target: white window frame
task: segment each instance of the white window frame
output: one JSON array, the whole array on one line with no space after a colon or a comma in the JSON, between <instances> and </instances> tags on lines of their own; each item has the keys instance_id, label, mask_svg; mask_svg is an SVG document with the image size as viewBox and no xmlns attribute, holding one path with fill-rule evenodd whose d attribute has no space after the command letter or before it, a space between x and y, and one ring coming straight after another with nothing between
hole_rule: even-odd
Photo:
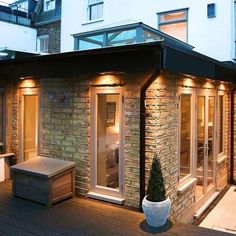
<instances>
[{"instance_id":1,"label":"white window frame","mask_svg":"<svg viewBox=\"0 0 236 236\"><path fill-rule=\"evenodd\" d=\"M218 121L219 123L218 116L218 112L220 111L219 102L219 97L222 96L223 96L223 112L222 116L223 120L223 124L225 124L225 108L226 100L224 91L219 91L217 95L217 123L216 121L217 125L217 146L216 144L217 148L217 159L220 159L225 156L225 134L224 136L225 132L225 125L223 125L223 131L222 129L223 135L222 133L223 150L220 154L219 152L218 135L219 135L218 132L218 124L219 126Z\"/></svg>"},{"instance_id":2,"label":"white window frame","mask_svg":"<svg viewBox=\"0 0 236 236\"><path fill-rule=\"evenodd\" d=\"M124 116L123 91L121 87L114 88L110 87L95 87L91 89L91 97L92 95L91 104L91 137L91 145L90 149L91 157L91 167L90 174L91 172L90 178L91 182L91 191L94 192L110 196L118 197L122 197L124 193L124 130L123 122ZM97 185L97 122L97 103L99 94L119 94L120 104L120 124L119 131L120 129L119 146L120 144L119 151L119 189L114 189Z\"/></svg>"},{"instance_id":3,"label":"white window frame","mask_svg":"<svg viewBox=\"0 0 236 236\"><path fill-rule=\"evenodd\" d=\"M56 0L44 0L44 11L46 12L47 11L54 10L56 5Z\"/></svg>"},{"instance_id":4,"label":"white window frame","mask_svg":"<svg viewBox=\"0 0 236 236\"><path fill-rule=\"evenodd\" d=\"M158 17L158 30L160 30L160 27L164 25L170 25L179 23L183 23L186 22L186 44L188 41L188 8L183 8L185 9L180 9L169 11L157 13ZM164 22L161 22L161 17L162 15L166 15L175 13L179 13L177 12L185 12L186 16L186 18L177 20L173 20Z\"/></svg>"},{"instance_id":5,"label":"white window frame","mask_svg":"<svg viewBox=\"0 0 236 236\"><path fill-rule=\"evenodd\" d=\"M5 128L6 124L6 110L5 97L4 90L2 89L0 89L0 96L2 96L2 105L1 110L2 108L2 114L1 113L0 115L2 115L2 122L0 125L2 126L2 140L0 140L0 148L4 147L5 145L5 140L6 142L5 138L6 132Z\"/></svg>"},{"instance_id":6,"label":"white window frame","mask_svg":"<svg viewBox=\"0 0 236 236\"><path fill-rule=\"evenodd\" d=\"M37 45L37 50L38 52L43 54L47 54L49 50L49 35L40 35L42 36L38 36L37 41L38 41L37 43L38 47ZM46 51L45 50L41 51L41 40L46 40L44 39L48 39L48 47Z\"/></svg>"},{"instance_id":7,"label":"white window frame","mask_svg":"<svg viewBox=\"0 0 236 236\"><path fill-rule=\"evenodd\" d=\"M195 125L194 121L195 113L195 96L194 89L190 88L181 88L178 92L178 151L177 149L178 155L178 187L182 186L193 178L194 178L194 135ZM181 95L183 94L187 94L191 95L191 135L190 146L191 144L190 151L190 173L186 176L184 178L180 179L180 155L181 135Z\"/></svg>"},{"instance_id":8,"label":"white window frame","mask_svg":"<svg viewBox=\"0 0 236 236\"><path fill-rule=\"evenodd\" d=\"M103 19L104 9L104 0L97 0L97 2L91 3L89 3L89 0L88 0L87 13L87 18L88 22L91 22ZM103 7L103 12L102 17L94 19L91 19L91 8L95 6L96 6L98 5L102 5Z\"/></svg>"}]
</instances>

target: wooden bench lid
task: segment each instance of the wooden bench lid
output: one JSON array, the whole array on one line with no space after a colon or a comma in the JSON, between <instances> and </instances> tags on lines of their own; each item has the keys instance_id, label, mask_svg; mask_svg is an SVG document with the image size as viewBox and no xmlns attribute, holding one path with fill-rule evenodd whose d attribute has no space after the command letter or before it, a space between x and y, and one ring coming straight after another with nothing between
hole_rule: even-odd
<instances>
[{"instance_id":1,"label":"wooden bench lid","mask_svg":"<svg viewBox=\"0 0 236 236\"><path fill-rule=\"evenodd\" d=\"M18 164L11 167L12 172L17 171L30 173L33 175L43 176L49 178L50 178L69 169L73 168L76 164L75 162L67 161L39 156L33 159Z\"/></svg>"}]
</instances>

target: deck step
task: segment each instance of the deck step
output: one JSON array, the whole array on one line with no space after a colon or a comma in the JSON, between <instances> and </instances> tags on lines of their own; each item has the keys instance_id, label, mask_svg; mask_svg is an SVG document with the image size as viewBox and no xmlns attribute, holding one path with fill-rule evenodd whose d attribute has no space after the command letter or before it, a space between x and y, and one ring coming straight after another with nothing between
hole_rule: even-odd
<instances>
[{"instance_id":1,"label":"deck step","mask_svg":"<svg viewBox=\"0 0 236 236\"><path fill-rule=\"evenodd\" d=\"M202 206L194 215L195 220L196 219L199 219L201 216L208 208L215 199L219 196L220 192L215 192Z\"/></svg>"}]
</instances>

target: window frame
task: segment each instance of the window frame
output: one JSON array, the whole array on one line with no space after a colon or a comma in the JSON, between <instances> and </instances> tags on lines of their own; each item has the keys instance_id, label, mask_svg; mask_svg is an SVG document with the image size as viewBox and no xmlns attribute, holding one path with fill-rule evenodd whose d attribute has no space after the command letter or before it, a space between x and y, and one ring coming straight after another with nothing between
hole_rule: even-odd
<instances>
[{"instance_id":1,"label":"window frame","mask_svg":"<svg viewBox=\"0 0 236 236\"><path fill-rule=\"evenodd\" d=\"M2 151L6 151L4 150L6 146L6 101L4 89L0 89L0 96L2 96L2 121L0 125L2 125L2 140L0 140L0 150Z\"/></svg>"},{"instance_id":2,"label":"window frame","mask_svg":"<svg viewBox=\"0 0 236 236\"><path fill-rule=\"evenodd\" d=\"M88 14L87 18L88 22L91 22L103 19L104 9L104 0L100 0L96 3L92 3L90 4L88 0L87 11L87 16ZM97 5L102 5L103 7L103 12L102 17L100 17L93 19L91 18L92 14L92 7L99 6Z\"/></svg>"},{"instance_id":3,"label":"window frame","mask_svg":"<svg viewBox=\"0 0 236 236\"><path fill-rule=\"evenodd\" d=\"M185 23L186 21L186 43L188 43L188 17L189 19L188 12L189 8L181 8L183 9L178 9L169 11L159 12L157 13L158 19L157 25L157 29L160 30L160 27L165 25L169 25L181 23ZM161 22L161 16L163 15L167 15L169 14L181 12L181 11L185 12L186 18L182 19L169 21L165 22Z\"/></svg>"},{"instance_id":4,"label":"window frame","mask_svg":"<svg viewBox=\"0 0 236 236\"><path fill-rule=\"evenodd\" d=\"M195 113L195 94L193 89L191 88L181 88L178 92L178 146L177 150L178 156L178 183L179 187L185 184L194 178L194 133L195 125L194 121ZM190 173L184 177L185 178L180 179L180 153L181 147L180 149L181 141L181 95L184 94L191 95L191 121L190 148Z\"/></svg>"},{"instance_id":5,"label":"window frame","mask_svg":"<svg viewBox=\"0 0 236 236\"><path fill-rule=\"evenodd\" d=\"M40 53L45 54L49 53L49 35L41 35L37 37L38 45L38 49L36 50ZM41 51L41 40L46 40L44 39L48 39L48 46L47 51Z\"/></svg>"},{"instance_id":6,"label":"window frame","mask_svg":"<svg viewBox=\"0 0 236 236\"><path fill-rule=\"evenodd\" d=\"M225 125L224 125L223 124L222 134L222 139L223 151L221 152L219 152L219 145L218 140L219 136L218 131L218 127L219 123L218 125L219 120L218 119L218 115L220 110L219 103L219 97L222 96L223 96L223 111L222 118L223 122L222 123L224 124L225 122L225 116L226 100L224 91L219 91L217 95L217 146L216 144L217 148L217 159L220 159L226 155L225 152Z\"/></svg>"},{"instance_id":7,"label":"window frame","mask_svg":"<svg viewBox=\"0 0 236 236\"><path fill-rule=\"evenodd\" d=\"M207 18L215 18L216 16L216 4L214 3L210 3L208 4L207 5ZM210 10L211 5L212 6L214 6L214 14L213 15L209 14Z\"/></svg>"},{"instance_id":8,"label":"window frame","mask_svg":"<svg viewBox=\"0 0 236 236\"><path fill-rule=\"evenodd\" d=\"M55 9L56 7L56 0L44 0L44 2L43 6L44 4L43 8L44 12L50 11ZM48 1L49 3L52 2L54 3L54 6L52 8L48 9L46 9L46 4Z\"/></svg>"}]
</instances>

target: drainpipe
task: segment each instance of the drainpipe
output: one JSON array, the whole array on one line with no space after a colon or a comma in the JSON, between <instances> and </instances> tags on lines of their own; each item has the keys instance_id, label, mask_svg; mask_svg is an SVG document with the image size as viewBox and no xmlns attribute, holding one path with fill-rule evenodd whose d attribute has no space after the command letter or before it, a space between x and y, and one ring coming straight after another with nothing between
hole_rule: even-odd
<instances>
[{"instance_id":1,"label":"drainpipe","mask_svg":"<svg viewBox=\"0 0 236 236\"><path fill-rule=\"evenodd\" d=\"M162 68L163 68L162 64L163 52L163 48L161 48L161 52L157 52L162 55L160 55L160 62L161 66L153 72L151 76L145 83L142 87L141 89L140 96L140 211L142 211L142 201L145 196L146 193L145 188L145 148L146 144L145 140L146 136L146 91L149 87L156 79L160 74Z\"/></svg>"},{"instance_id":2,"label":"drainpipe","mask_svg":"<svg viewBox=\"0 0 236 236\"><path fill-rule=\"evenodd\" d=\"M231 143L230 160L230 182L231 184L235 184L234 173L234 122L235 124L234 119L235 112L234 105L235 105L234 98L235 93L236 89L235 87L231 92Z\"/></svg>"}]
</instances>

